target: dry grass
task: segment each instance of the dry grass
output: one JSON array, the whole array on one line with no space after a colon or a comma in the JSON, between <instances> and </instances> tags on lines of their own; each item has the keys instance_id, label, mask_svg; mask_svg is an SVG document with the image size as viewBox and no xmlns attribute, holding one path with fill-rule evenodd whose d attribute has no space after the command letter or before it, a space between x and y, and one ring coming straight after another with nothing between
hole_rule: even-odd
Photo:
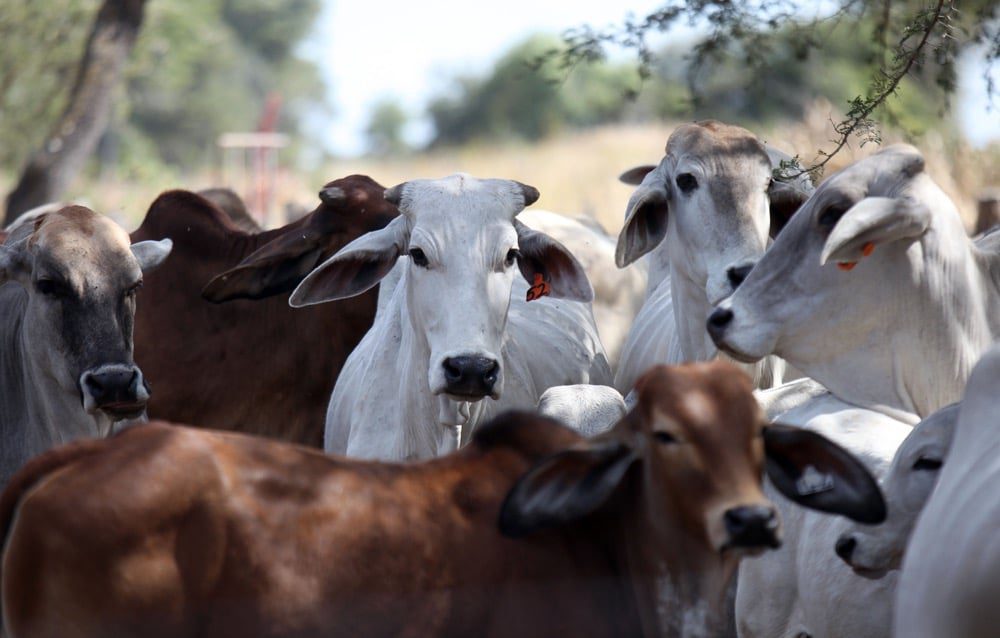
<instances>
[{"instance_id":1,"label":"dry grass","mask_svg":"<svg viewBox=\"0 0 1000 638\"><path fill-rule=\"evenodd\" d=\"M482 144L384 159L366 158L334 161L306 175L283 171L277 187L277 210L283 212L286 202L313 208L316 190L326 181L352 173L366 173L387 186L413 178L442 176L460 171L483 177L513 178L536 186L542 194L538 207L562 213L591 215L612 232L619 230L631 188L618 182L617 175L631 166L658 162L673 125L655 124L647 125L617 125L569 133L537 143ZM962 143L932 134L917 144L926 155L929 173L956 202L968 227L974 225L976 197L990 187L1000 186L1000 144L979 152ZM128 228L137 224L156 195L165 189L180 187L195 189L217 185L218 176L209 171L185 179L159 174L140 182L123 180L79 181L68 195L120 219ZM829 147L831 108L818 102L803 121L758 132L763 139L787 151L798 152L807 163L818 148ZM831 162L827 174L878 149L872 146L847 148ZM900 141L899 135L887 134L885 143ZM5 193L10 182L0 177L0 187ZM272 225L282 223L280 212L271 219Z\"/></svg>"}]
</instances>

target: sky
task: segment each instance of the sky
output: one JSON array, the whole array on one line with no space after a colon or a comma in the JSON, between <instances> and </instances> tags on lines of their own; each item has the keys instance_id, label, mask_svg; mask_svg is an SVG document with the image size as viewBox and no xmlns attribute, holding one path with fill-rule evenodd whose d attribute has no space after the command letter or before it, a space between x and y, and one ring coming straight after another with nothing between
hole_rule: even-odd
<instances>
[{"instance_id":1,"label":"sky","mask_svg":"<svg viewBox=\"0 0 1000 638\"><path fill-rule=\"evenodd\" d=\"M385 97L398 100L415 121L406 131L409 142L426 142L432 133L428 122L420 118L429 99L447 89L455 75L483 75L506 50L529 35L540 32L560 33L567 29L586 24L597 28L619 23L630 13L643 16L662 4L662 0L628 0L627 4L606 0L508 0L492 2L429 0L402 2L398 0L325 0L320 21L300 54L319 62L335 112L312 123L328 151L345 157L365 152L364 131L372 106ZM987 111L982 69L966 63L961 74L956 111L960 126L974 144L1000 139L1000 97L995 98L995 110ZM662 39L687 38L693 31L673 30ZM996 83L1000 87L1000 69L994 69Z\"/></svg>"}]
</instances>

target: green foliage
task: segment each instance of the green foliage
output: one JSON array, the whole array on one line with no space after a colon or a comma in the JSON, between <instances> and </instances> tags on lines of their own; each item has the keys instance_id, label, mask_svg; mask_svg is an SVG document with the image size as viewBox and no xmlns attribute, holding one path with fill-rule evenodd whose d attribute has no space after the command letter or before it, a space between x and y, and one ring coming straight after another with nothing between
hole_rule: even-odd
<instances>
[{"instance_id":1,"label":"green foliage","mask_svg":"<svg viewBox=\"0 0 1000 638\"><path fill-rule=\"evenodd\" d=\"M292 49L306 36L319 11L319 0L200 0L196 2L149 0L140 36L133 51L110 130L119 139L119 169L127 173L142 173L165 163L191 170L209 162L218 135L224 131L255 130L268 95L278 94L284 101L278 129L295 135L302 111L323 105L324 91L317 67L295 56ZM62 109L101 0L48 0L42 1L0 0L0 123L0 166L15 170L41 142Z\"/></svg>"},{"instance_id":2,"label":"green foliage","mask_svg":"<svg viewBox=\"0 0 1000 638\"><path fill-rule=\"evenodd\" d=\"M406 112L397 101L390 99L384 99L374 106L365 132L370 151L373 155L382 156L407 152L409 148L403 137L403 130L409 118Z\"/></svg>"},{"instance_id":3,"label":"green foliage","mask_svg":"<svg viewBox=\"0 0 1000 638\"><path fill-rule=\"evenodd\" d=\"M451 96L440 97L431 103L429 112L436 129L435 145L452 145L465 143L472 140L509 138L533 140L553 134L565 127L582 126L620 119L627 105L626 95L637 83L637 73L626 68L616 68L606 64L583 67L564 73L550 66L535 67L532 63L552 48L560 46L557 39L537 35L516 46L499 60L490 74L483 78L457 78Z\"/></svg>"}]
</instances>

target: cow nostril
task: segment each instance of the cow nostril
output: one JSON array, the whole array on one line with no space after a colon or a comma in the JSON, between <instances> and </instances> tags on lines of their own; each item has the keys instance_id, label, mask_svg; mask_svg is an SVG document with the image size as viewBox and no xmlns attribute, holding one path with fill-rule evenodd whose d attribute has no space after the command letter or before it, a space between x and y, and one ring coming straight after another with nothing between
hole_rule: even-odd
<instances>
[{"instance_id":1,"label":"cow nostril","mask_svg":"<svg viewBox=\"0 0 1000 638\"><path fill-rule=\"evenodd\" d=\"M710 316L708 320L708 324L710 328L715 328L720 329L725 327L730 323L734 316L732 310L725 308L717 308Z\"/></svg>"},{"instance_id":2,"label":"cow nostril","mask_svg":"<svg viewBox=\"0 0 1000 638\"><path fill-rule=\"evenodd\" d=\"M500 367L498 362L494 361L492 366L484 373L483 378L486 383L491 386L497 381L498 376Z\"/></svg>"},{"instance_id":3,"label":"cow nostril","mask_svg":"<svg viewBox=\"0 0 1000 638\"><path fill-rule=\"evenodd\" d=\"M446 380L449 382L454 382L459 381L462 377L462 371L460 367L458 367L453 359L449 358L444 360L443 365Z\"/></svg>"},{"instance_id":4,"label":"cow nostril","mask_svg":"<svg viewBox=\"0 0 1000 638\"><path fill-rule=\"evenodd\" d=\"M857 544L856 539L852 536L841 536L837 541L835 545L835 550L838 556L842 558L845 562L850 563L850 561Z\"/></svg>"},{"instance_id":5,"label":"cow nostril","mask_svg":"<svg viewBox=\"0 0 1000 638\"><path fill-rule=\"evenodd\" d=\"M88 374L84 380L84 382L87 387L92 393L97 394L104 390L104 386L100 382L97 375L92 374Z\"/></svg>"},{"instance_id":6,"label":"cow nostril","mask_svg":"<svg viewBox=\"0 0 1000 638\"><path fill-rule=\"evenodd\" d=\"M746 278L753 267L753 264L736 267L730 267L727 271L727 276L730 283L735 290Z\"/></svg>"}]
</instances>

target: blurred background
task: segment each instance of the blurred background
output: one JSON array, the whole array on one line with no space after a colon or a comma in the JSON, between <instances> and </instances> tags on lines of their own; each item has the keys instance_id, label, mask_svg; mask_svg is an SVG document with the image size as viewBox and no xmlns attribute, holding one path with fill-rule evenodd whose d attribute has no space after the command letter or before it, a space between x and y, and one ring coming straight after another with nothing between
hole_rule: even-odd
<instances>
[{"instance_id":1,"label":"blurred background","mask_svg":"<svg viewBox=\"0 0 1000 638\"><path fill-rule=\"evenodd\" d=\"M84 202L134 228L159 191L227 186L238 192L265 226L277 226L315 207L317 191L325 182L352 173L366 173L387 186L412 178L442 176L456 171L518 179L541 189L539 207L562 213L592 215L613 233L619 228L630 188L617 183L617 175L633 165L658 162L669 132L679 122L713 117L748 127L770 143L810 162L837 137L833 125L843 118L853 97L865 94L885 52L879 12L898 20L896 38L920 2L880 0L798 3L802 23L824 16L823 29L804 32L795 21L768 25L768 45L748 52L746 40L713 41L712 65L693 68L691 52L704 45L713 26L711 9L728 3L582 0L511 0L501 3L311 0L0 0L0 191L29 193L41 179L59 199ZM979 200L993 198L1000 178L1000 98L990 93L991 82L1000 83L996 62L996 6L988 2L953 3L967 21L992 19L992 32L981 23L953 25L958 45L949 82L928 71L941 55L930 50L876 114L884 142L908 140L926 152L930 172L957 202L971 230ZM617 28L674 5L686 5L687 15L645 39L640 55L619 40L577 64L566 64L567 33ZM878 147L855 140L829 163L825 174ZM746 5L766 16L772 0ZM976 28L986 39L968 36Z\"/></svg>"}]
</instances>

